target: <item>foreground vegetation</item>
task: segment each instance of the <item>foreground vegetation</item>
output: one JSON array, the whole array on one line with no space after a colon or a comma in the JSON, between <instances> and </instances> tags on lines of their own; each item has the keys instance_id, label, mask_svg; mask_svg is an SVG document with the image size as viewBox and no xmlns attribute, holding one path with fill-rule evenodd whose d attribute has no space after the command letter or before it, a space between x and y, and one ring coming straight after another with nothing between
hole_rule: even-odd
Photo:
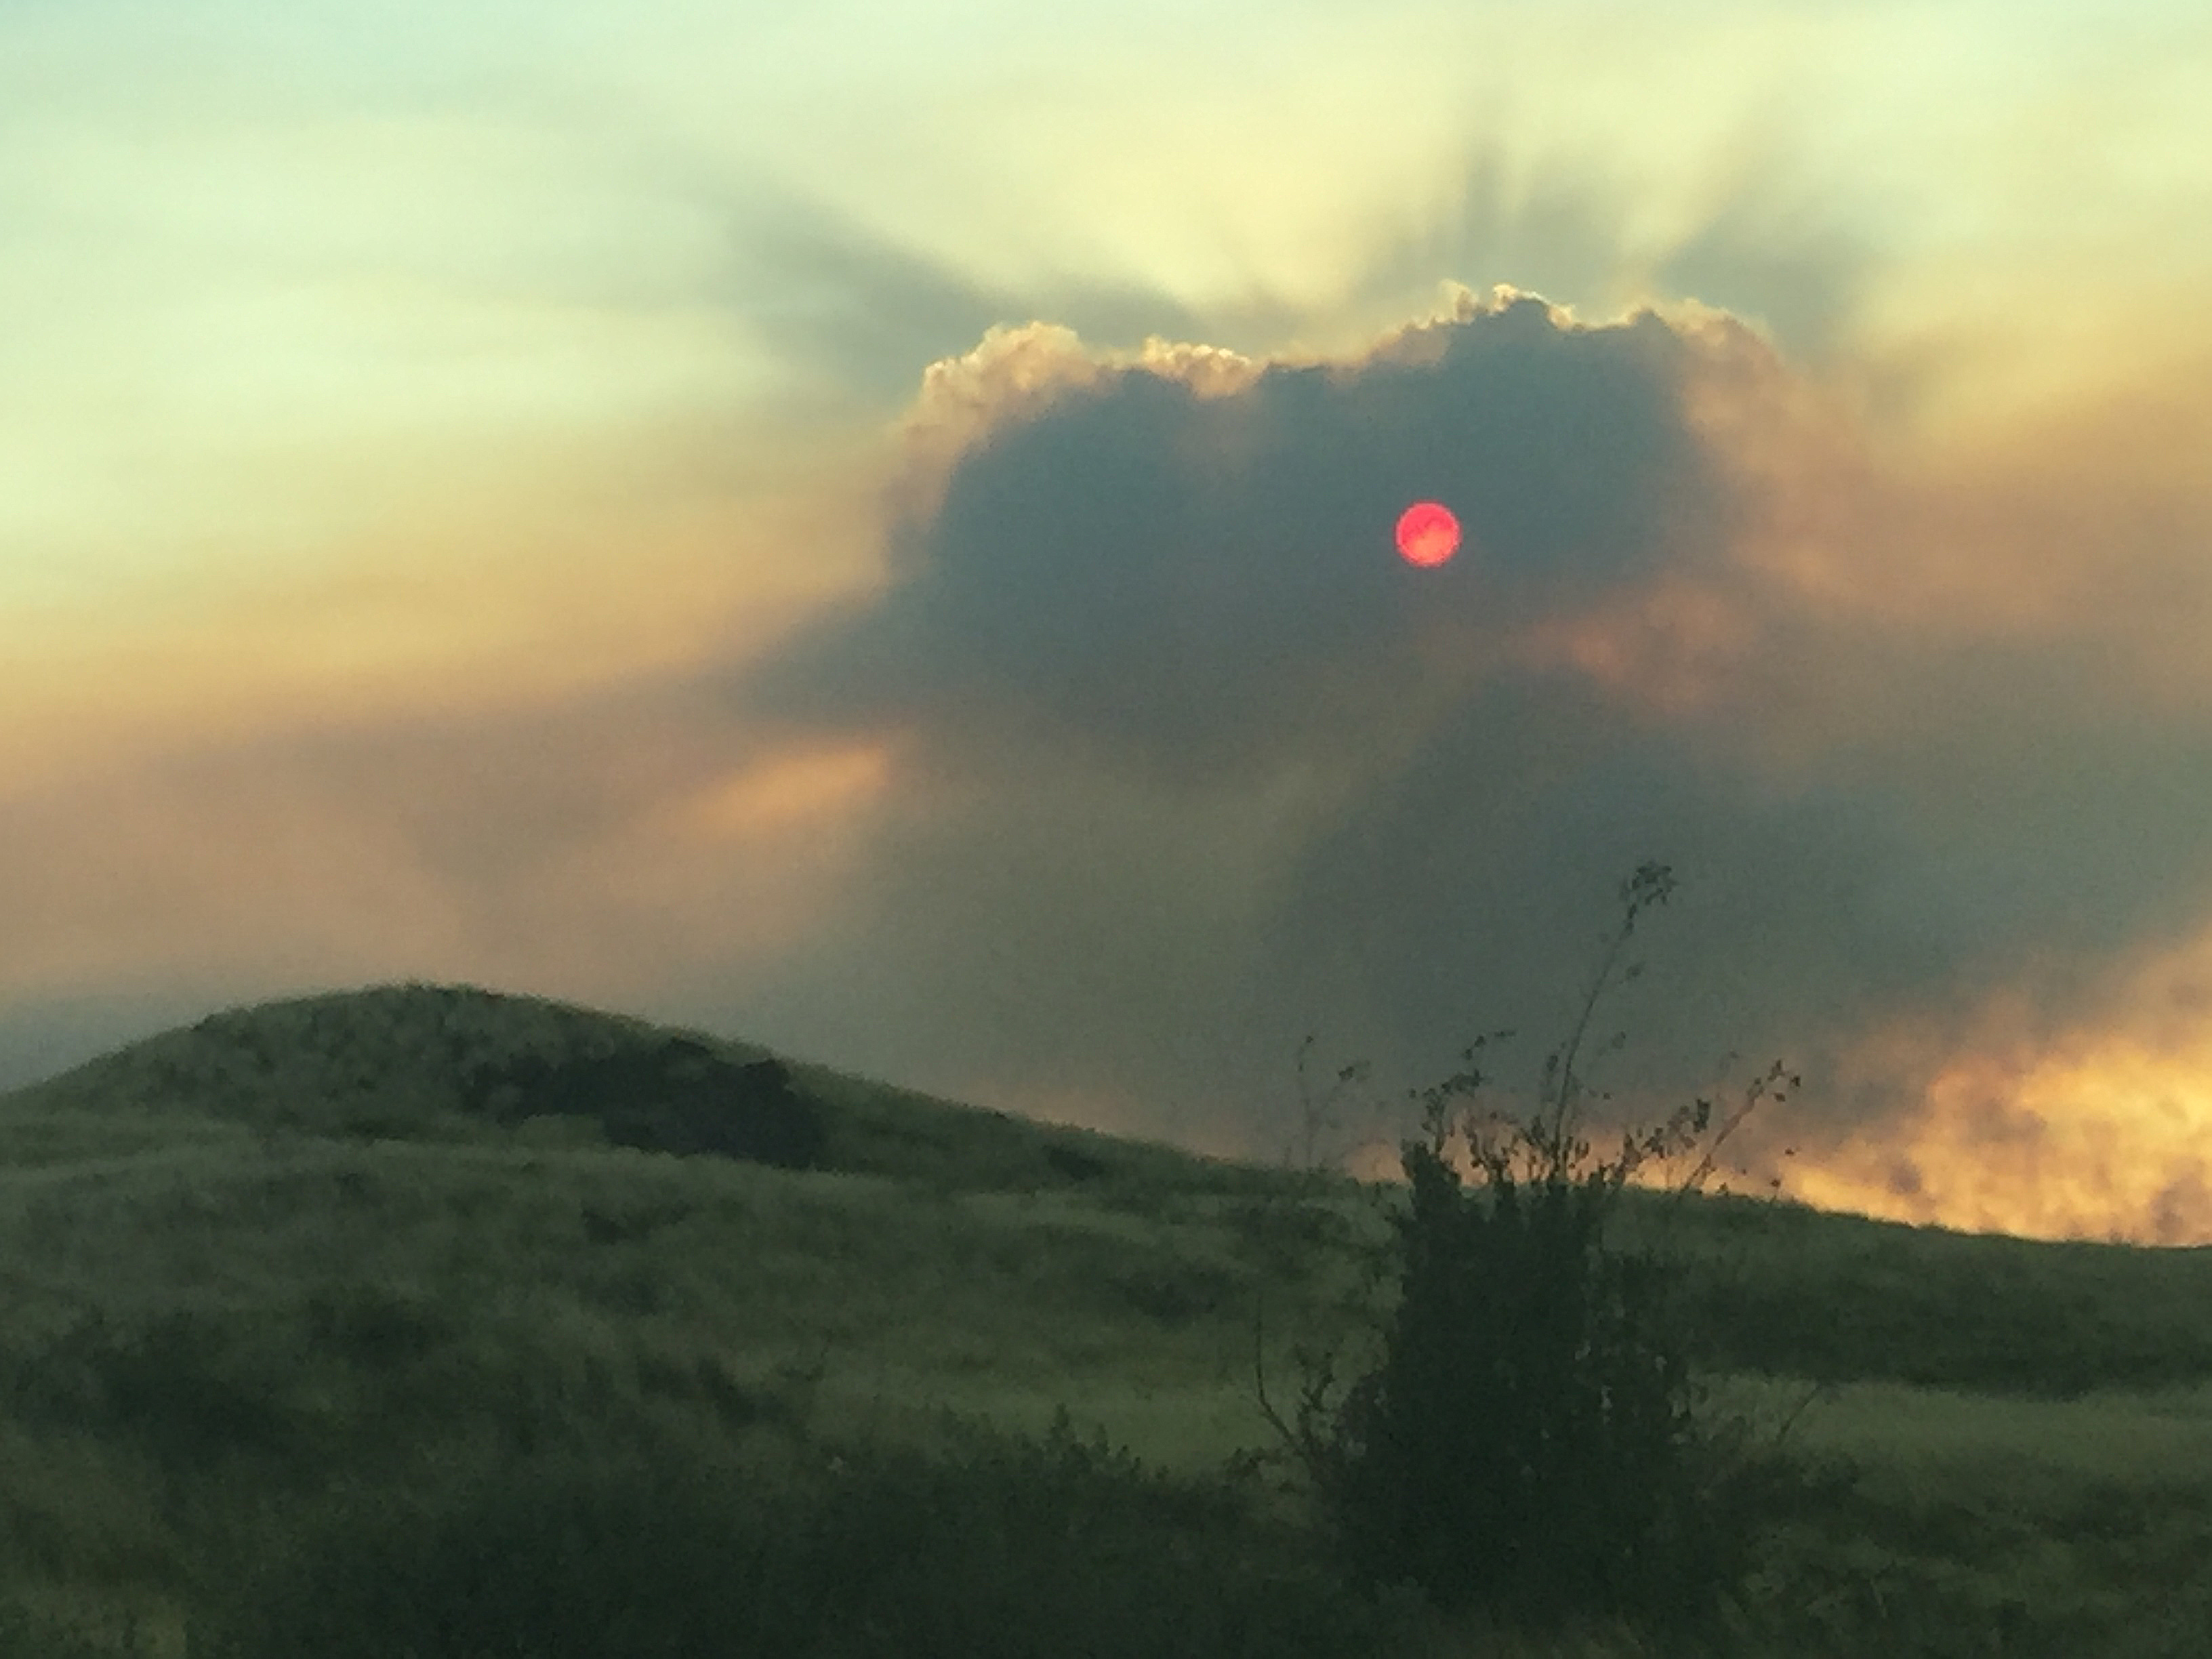
<instances>
[{"instance_id":1,"label":"foreground vegetation","mask_svg":"<svg viewBox=\"0 0 2212 1659\"><path fill-rule=\"evenodd\" d=\"M0 1100L0 1656L747 1656L824 1659L1527 1654L2202 1655L2212 1620L2212 1252L1968 1238L1733 1198L1617 1191L1611 1236L1680 1268L1670 1323L1691 1370L1717 1382L1694 1417L1717 1436L1740 1413L1790 1430L1795 1482L1767 1490L1745 1571L1695 1637L1594 1612L1539 1634L1407 1582L1358 1585L1314 1481L1295 1479L1256 1394L1331 1351L1354 1377L1389 1358L1391 1296L1369 1273L1416 1219L1418 1191L1224 1162L1016 1121L794 1066L826 1128L819 1168L788 1169L609 1146L587 1121L485 1122L454 1086L455 1056L611 1051L659 1035L634 1021L460 989L409 986L222 1015Z\"/></svg>"}]
</instances>

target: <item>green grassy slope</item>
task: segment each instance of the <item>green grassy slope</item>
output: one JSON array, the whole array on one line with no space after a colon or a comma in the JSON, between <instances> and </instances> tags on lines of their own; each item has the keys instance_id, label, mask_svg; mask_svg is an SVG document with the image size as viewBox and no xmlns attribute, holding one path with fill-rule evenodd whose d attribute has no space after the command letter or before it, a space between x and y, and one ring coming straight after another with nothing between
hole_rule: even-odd
<instances>
[{"instance_id":1,"label":"green grassy slope","mask_svg":"<svg viewBox=\"0 0 2212 1659\"><path fill-rule=\"evenodd\" d=\"M799 1066L793 1073L829 1116L826 1168L802 1172L597 1146L574 1122L505 1128L468 1116L454 1077L472 1060L605 1053L665 1035L642 1021L465 988L409 986L268 1004L155 1037L0 1100L0 1579L33 1607L143 1607L170 1653L213 1560L282 1525L283 1505L346 1481L428 1480L504 1447L690 1445L777 1479L817 1480L823 1450L870 1428L932 1445L940 1403L1039 1431L1060 1404L1152 1464L1195 1476L1272 1437L1250 1399L1255 1298L1265 1297L1270 1394L1293 1397L1293 1343L1342 1340L1361 1354L1352 1245L1383 1239L1395 1194L1032 1123ZM1779 1407L1794 1377L1838 1384L1794 1431L1802 1443L1861 1455L1874 1476L1858 1504L1793 1556L1802 1595L1868 1620L1924 1591L1953 1609L2033 1598L2060 1631L2127 1618L2121 1584L2166 1581L2160 1619L2212 1603L2185 1562L2212 1539L2212 1254L1957 1237L1739 1200L1692 1198L1674 1236L1700 1280L1731 1402ZM1630 1191L1623 1240L1652 1237L1656 1200ZM699 1036L737 1060L763 1051Z\"/></svg>"}]
</instances>

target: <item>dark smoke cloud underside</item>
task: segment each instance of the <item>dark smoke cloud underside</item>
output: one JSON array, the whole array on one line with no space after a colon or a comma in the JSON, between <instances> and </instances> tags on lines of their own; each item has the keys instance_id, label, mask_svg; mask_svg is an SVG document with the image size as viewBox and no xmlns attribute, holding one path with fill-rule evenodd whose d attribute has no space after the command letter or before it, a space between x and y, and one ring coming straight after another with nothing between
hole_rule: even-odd
<instances>
[{"instance_id":1,"label":"dark smoke cloud underside","mask_svg":"<svg viewBox=\"0 0 2212 1659\"><path fill-rule=\"evenodd\" d=\"M2098 994L2105 962L2204 914L2212 766L2203 732L2136 718L2085 658L2004 643L1918 647L1796 607L1730 562L1757 510L1685 413L1711 340L1656 317L1586 328L1525 297L1403 331L1350 364L1267 364L1240 391L1207 397L1170 373L1122 365L1000 422L958 457L935 508L896 527L889 591L811 634L740 683L744 708L823 731L898 734L902 784L843 923L792 963L764 1006L842 1005L894 1054L934 1054L936 1079L990 1078L1008 1092L1102 1087L1152 1103L1167 1128L1241 1114L1279 1127L1297 1042L1308 1030L1412 1082L1435 1076L1478 1030L1519 1029L1504 1074L1526 1087L1579 1001L1626 874L1646 858L1673 863L1683 888L1639 933L1650 976L1620 1000L1624 1066L1655 1097L1711 1089L1724 1053L1822 1069L1874 1023L1908 1012L1942 1020L2041 961L2028 994L2053 1018ZM1709 707L1668 714L1516 644L1674 578L1730 596L1761 629ZM1856 693L1869 672L1913 715L1782 782L1750 740L1770 712ZM1468 526L1467 550L1440 571L1412 573L1389 551L1395 514L1421 496L1448 501ZM1871 1115L1900 1102L1832 1091L1818 1103L1829 1114ZM2110 805L2148 790L2156 809L2133 818Z\"/></svg>"}]
</instances>

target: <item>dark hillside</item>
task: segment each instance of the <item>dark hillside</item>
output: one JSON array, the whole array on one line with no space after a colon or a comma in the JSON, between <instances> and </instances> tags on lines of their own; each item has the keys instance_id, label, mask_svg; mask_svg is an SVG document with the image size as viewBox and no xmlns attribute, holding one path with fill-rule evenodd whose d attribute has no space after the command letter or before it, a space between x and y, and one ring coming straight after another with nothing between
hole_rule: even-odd
<instances>
[{"instance_id":1,"label":"dark hillside","mask_svg":"<svg viewBox=\"0 0 2212 1659\"><path fill-rule=\"evenodd\" d=\"M1160 1146L1042 1125L785 1060L758 1046L558 1002L470 987L405 983L277 1001L219 1012L0 1097L0 1162L19 1164L166 1144L234 1124L267 1140L317 1138L452 1142L502 1141L521 1128L543 1143L623 1146L681 1155L721 1154L791 1168L886 1176L951 1193L1071 1188L1103 1195L1115 1189L1268 1190L1271 1176Z\"/></svg>"},{"instance_id":2,"label":"dark hillside","mask_svg":"<svg viewBox=\"0 0 2212 1659\"><path fill-rule=\"evenodd\" d=\"M19 1109L114 1114L149 1111L210 1117L241 1123L265 1135L302 1134L364 1139L455 1139L488 1123L514 1123L534 1114L531 1097L570 1066L599 1065L665 1049L672 1036L640 1020L470 988L408 984L302 998L217 1012L191 1025L147 1039L4 1098ZM767 1058L764 1050L708 1039L696 1043L701 1057L738 1066ZM550 1115L573 1102L555 1095Z\"/></svg>"},{"instance_id":3,"label":"dark hillside","mask_svg":"<svg viewBox=\"0 0 2212 1659\"><path fill-rule=\"evenodd\" d=\"M1049 1195L1175 1234L1189 1226L1226 1236L1233 1258L1294 1283L1349 1282L1348 1249L1387 1238L1386 1213L1403 1213L1404 1190L1331 1174L1242 1164L951 1103L773 1055L762 1047L549 1000L465 987L406 983L227 1010L0 1097L0 1163L19 1167L170 1152L247 1132L267 1145L324 1140L623 1147L886 1180L947 1202L988 1194ZM1623 1195L1615 1241L1677 1250L1693 1267L1686 1291L1701 1328L1698 1358L1719 1370L2075 1397L2102 1387L2159 1387L2212 1377L2212 1251L1978 1237L1700 1191L1680 1203L1631 1187Z\"/></svg>"},{"instance_id":4,"label":"dark hillside","mask_svg":"<svg viewBox=\"0 0 2212 1659\"><path fill-rule=\"evenodd\" d=\"M1395 1304L1389 1275L1364 1307L1361 1257L1407 1209L1404 1188L1224 1160L936 1100L694 1031L476 988L400 985L226 1011L0 1098L0 1595L127 1585L169 1624L232 1595L234 1571L289 1547L320 1494L357 1489L366 1515L415 1492L492 1492L387 1540L409 1561L371 1577L405 1606L485 1527L533 1540L544 1504L524 1480L543 1458L662 1456L762 1488L830 1495L866 1436L945 1449L938 1408L1034 1430L1062 1406L1185 1478L1206 1479L1274 1448L1251 1395L1256 1359L1287 1401L1306 1346L1357 1367L1374 1353L1360 1315ZM1729 1196L1689 1196L1659 1234L1668 1198L1631 1188L1613 1243L1668 1244L1684 1261L1698 1369L1784 1414L1814 1378L1837 1383L1802 1425L1817 1447L1882 1457L1888 1486L1795 1543L1781 1601L1800 1605L1867 1540L1929 1573L1974 1575L1970 1599L2014 1596L2022 1526L2070 1537L2068 1506L2129 1481L2127 1559L2029 1588L2069 1607L2199 1549L2203 1528L2134 1500L2136 1488L2206 1468L2202 1390L2147 1401L2124 1392L2212 1376L2212 1253L1966 1237ZM1064 1534L1024 1515L975 1546L973 1580L933 1567L994 1630L1004 1561ZM306 1618L380 1533L346 1524L295 1603ZM666 1554L664 1532L591 1578L623 1586ZM1303 1520L1288 1494L1249 1489L1269 1525ZM879 1513L921 1530L937 1525L895 1490ZM2048 1652L2118 1652L2081 1626ZM252 1659L323 1651L284 1635ZM640 1487L623 1528L662 1501ZM548 1543L549 1586L574 1577ZM1961 1631L1988 1620L1944 1602ZM824 1583L852 1583L835 1553Z\"/></svg>"}]
</instances>

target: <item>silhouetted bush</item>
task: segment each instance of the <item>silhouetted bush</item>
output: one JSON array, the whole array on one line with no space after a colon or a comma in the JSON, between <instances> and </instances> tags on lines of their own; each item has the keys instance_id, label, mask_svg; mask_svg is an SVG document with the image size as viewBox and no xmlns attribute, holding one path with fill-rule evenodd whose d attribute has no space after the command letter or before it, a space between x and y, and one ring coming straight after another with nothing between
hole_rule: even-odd
<instances>
[{"instance_id":1,"label":"silhouetted bush","mask_svg":"<svg viewBox=\"0 0 2212 1659\"><path fill-rule=\"evenodd\" d=\"M1665 901L1674 884L1665 866L1646 864L1620 890L1627 912L1567 1045L1547 1058L1544 1080L1556 1103L1497 1146L1469 1124L1453 1125L1449 1107L1485 1081L1473 1064L1486 1037L1465 1052L1470 1068L1419 1094L1428 1139L1402 1143L1402 1164L1412 1187L1409 1214L1393 1217L1400 1297L1384 1328L1381 1365L1353 1383L1323 1435L1330 1371L1309 1368L1295 1428L1281 1420L1260 1386L1261 1407L1302 1463L1353 1586L1367 1592L1411 1582L1448 1614L1478 1608L1510 1625L1549 1632L1571 1617L1617 1617L1656 1631L1708 1639L1720 1636L1765 1522L1803 1504L1812 1474L1771 1455L1748 1455L1741 1421L1706 1436L1693 1419L1684 1316L1673 1265L1650 1250L1625 1255L1606 1247L1603 1227L1623 1183L1644 1158L1678 1152L1708 1127L1711 1106L1702 1099L1642 1139L1626 1135L1620 1159L1577 1176L1589 1148L1566 1121L1576 1092L1575 1061L1592 1012L1643 905ZM1443 1155L1454 1128L1464 1131L1483 1181L1470 1192ZM1782 1074L1779 1063L1752 1088L1744 1111ZM1851 1476L1833 1469L1817 1477L1828 1491ZM1530 1167L1523 1182L1512 1173L1516 1146ZM1688 1191L1711 1167L1710 1156L1680 1190Z\"/></svg>"}]
</instances>

